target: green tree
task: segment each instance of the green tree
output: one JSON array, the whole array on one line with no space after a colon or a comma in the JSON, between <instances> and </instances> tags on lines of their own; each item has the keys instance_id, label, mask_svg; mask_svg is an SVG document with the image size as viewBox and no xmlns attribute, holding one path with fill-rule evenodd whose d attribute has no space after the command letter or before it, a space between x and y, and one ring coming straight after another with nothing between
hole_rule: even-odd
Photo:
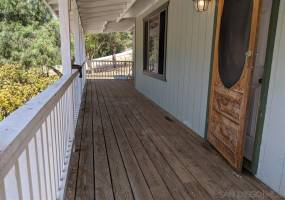
<instances>
[{"instance_id":1,"label":"green tree","mask_svg":"<svg viewBox=\"0 0 285 200\"><path fill-rule=\"evenodd\" d=\"M38 0L0 0L0 64L10 63L11 64L18 64L26 69L33 67L51 67L60 63L60 52L59 47L60 43L59 34L59 24L52 16L42 1Z\"/></svg>"},{"instance_id":2,"label":"green tree","mask_svg":"<svg viewBox=\"0 0 285 200\"><path fill-rule=\"evenodd\" d=\"M21 106L35 95L44 90L47 86L51 84L59 78L58 76L48 76L39 69L37 68L32 68L28 70L24 70L18 65L11 65L8 64L4 65L0 65L0 121L6 117L12 112Z\"/></svg>"},{"instance_id":3,"label":"green tree","mask_svg":"<svg viewBox=\"0 0 285 200\"><path fill-rule=\"evenodd\" d=\"M132 48L132 37L131 33L125 32L121 32L123 33L109 33L91 34L87 34L85 39L86 45L86 53L89 59L97 58L106 56L111 55L115 53L119 53L124 51L128 48Z\"/></svg>"},{"instance_id":4,"label":"green tree","mask_svg":"<svg viewBox=\"0 0 285 200\"><path fill-rule=\"evenodd\" d=\"M53 17L42 1L38 0L0 0L0 121L3 119L34 96L45 89L49 85L59 78L58 76L49 76L41 70L42 67L51 67L60 63L60 53L59 48L60 44L59 33L59 24Z\"/></svg>"}]
</instances>

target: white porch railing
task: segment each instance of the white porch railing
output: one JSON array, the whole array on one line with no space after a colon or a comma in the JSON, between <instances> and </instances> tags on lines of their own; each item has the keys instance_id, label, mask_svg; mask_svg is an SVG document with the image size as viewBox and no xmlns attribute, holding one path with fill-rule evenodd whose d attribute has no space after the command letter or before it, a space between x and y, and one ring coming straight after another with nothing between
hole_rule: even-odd
<instances>
[{"instance_id":1,"label":"white porch railing","mask_svg":"<svg viewBox=\"0 0 285 200\"><path fill-rule=\"evenodd\" d=\"M91 60L87 62L88 64L86 70L86 77L89 79L111 79L124 80L133 79L134 69L134 62L132 61L113 61L95 60Z\"/></svg>"},{"instance_id":2,"label":"white porch railing","mask_svg":"<svg viewBox=\"0 0 285 200\"><path fill-rule=\"evenodd\" d=\"M45 199L50 200L63 198L64 190L66 179L76 123L80 107L82 93L85 82L84 78L80 79L78 71L69 76L65 75L58 81L12 114L0 123L0 200L12 200L17 199L38 200Z\"/></svg>"}]
</instances>

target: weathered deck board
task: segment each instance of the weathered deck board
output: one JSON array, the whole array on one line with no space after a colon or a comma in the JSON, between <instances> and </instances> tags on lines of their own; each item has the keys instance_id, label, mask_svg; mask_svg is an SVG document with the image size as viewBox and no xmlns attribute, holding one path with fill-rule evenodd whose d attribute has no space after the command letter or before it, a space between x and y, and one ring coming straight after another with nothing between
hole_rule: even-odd
<instances>
[{"instance_id":1,"label":"weathered deck board","mask_svg":"<svg viewBox=\"0 0 285 200\"><path fill-rule=\"evenodd\" d=\"M125 164L122 159L122 154L118 146L118 143L116 139L114 131L114 127L112 125L109 114L107 110L107 109L104 97L99 89L96 87L97 94L99 102L99 107L101 114L103 126L103 132L105 136L105 139L108 157L109 161L109 165L111 174L112 181L114 192L115 199L134 199L133 196L133 192L131 187L130 186L129 179L127 175L127 173L125 169Z\"/></svg>"},{"instance_id":2,"label":"weathered deck board","mask_svg":"<svg viewBox=\"0 0 285 200\"><path fill-rule=\"evenodd\" d=\"M111 181L111 177L110 173L106 147L104 134L103 132L103 128L101 114L99 107L99 102L96 89L94 84L92 84L92 89L94 93L92 101L93 117L93 124L94 146L94 160L96 160L94 164L95 182L95 193L96 199L107 199L109 200L114 199L112 182Z\"/></svg>"},{"instance_id":3,"label":"weathered deck board","mask_svg":"<svg viewBox=\"0 0 285 200\"><path fill-rule=\"evenodd\" d=\"M76 188L76 199L93 199L94 197L94 173L93 166L94 168L93 149L92 118L93 117L92 106L92 101L93 95L92 86L91 82L88 82L86 87L87 87L85 111L82 133L82 135L80 149L80 153L78 167L78 172Z\"/></svg>"},{"instance_id":4,"label":"weathered deck board","mask_svg":"<svg viewBox=\"0 0 285 200\"><path fill-rule=\"evenodd\" d=\"M80 152L81 139L82 135L82 130L84 119L85 110L86 96L86 90L85 88L83 95L82 101L78 118L75 134L74 151L72 152L70 164L69 173L69 179L66 187L69 188L66 192L65 197L66 195L66 199L75 199L75 195L76 189L78 167Z\"/></svg>"},{"instance_id":5,"label":"weathered deck board","mask_svg":"<svg viewBox=\"0 0 285 200\"><path fill-rule=\"evenodd\" d=\"M80 114L80 118L76 129L75 150L72 155L66 192L66 199L94 199L98 200L111 199L162 199L249 199L281 199L276 194L251 176L234 172L212 147L207 144L190 130L162 109L136 91L128 81L110 80L88 80L86 91Z\"/></svg>"},{"instance_id":6,"label":"weathered deck board","mask_svg":"<svg viewBox=\"0 0 285 200\"><path fill-rule=\"evenodd\" d=\"M135 156L130 145L127 140L126 136L124 135L124 131L122 126L120 123L118 116L110 102L110 98L104 98L105 100L105 104L107 107L108 113L110 117L113 128L121 153L129 179L130 183L132 187L135 199L149 200L153 199L151 193L138 164ZM107 91L103 89L105 88L100 87L100 90L102 93ZM104 95L106 94L105 92Z\"/></svg>"}]
</instances>

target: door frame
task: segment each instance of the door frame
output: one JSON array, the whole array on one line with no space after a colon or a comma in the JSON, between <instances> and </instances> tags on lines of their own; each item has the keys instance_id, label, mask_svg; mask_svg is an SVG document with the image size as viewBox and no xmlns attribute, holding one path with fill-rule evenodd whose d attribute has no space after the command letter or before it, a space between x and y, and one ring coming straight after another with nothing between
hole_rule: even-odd
<instances>
[{"instance_id":1,"label":"door frame","mask_svg":"<svg viewBox=\"0 0 285 200\"><path fill-rule=\"evenodd\" d=\"M268 94L270 80L272 63L274 51L276 32L278 21L280 2L280 0L272 0L272 6L270 20L269 30L267 42L266 56L265 59L263 84L262 85L260 99L260 106L259 106L256 132L254 145L253 158L252 162L244 162L244 167L246 167L254 176L257 172L260 153L260 149L262 138L266 109ZM212 78L213 67L214 57L215 44L217 20L218 6L219 0L215 0L215 8L214 21L212 41L212 51L211 56L209 78L208 93L206 117L205 129L204 138L207 142L208 135L208 131L209 113Z\"/></svg>"}]
</instances>

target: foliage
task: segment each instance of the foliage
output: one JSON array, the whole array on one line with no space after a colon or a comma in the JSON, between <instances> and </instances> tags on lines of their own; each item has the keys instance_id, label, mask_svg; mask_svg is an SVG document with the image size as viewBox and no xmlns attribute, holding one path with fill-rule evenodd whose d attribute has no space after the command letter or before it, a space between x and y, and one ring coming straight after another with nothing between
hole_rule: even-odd
<instances>
[{"instance_id":1,"label":"foliage","mask_svg":"<svg viewBox=\"0 0 285 200\"><path fill-rule=\"evenodd\" d=\"M58 76L49 77L44 73L47 69L56 65L60 64L60 50L59 23L52 15L44 4L42 0L0 0L0 121L10 113L21 106L35 95L44 90L50 84L59 78ZM124 51L126 48L130 48L132 43L130 33L108 33L110 34L86 35L86 48L88 57L93 58L105 56ZM74 48L70 51L74 54Z\"/></svg>"},{"instance_id":2,"label":"foliage","mask_svg":"<svg viewBox=\"0 0 285 200\"><path fill-rule=\"evenodd\" d=\"M60 51L59 24L50 13L48 9L41 0L0 0L0 120L22 105L35 95L44 90L47 86L55 81L59 76L48 77L42 70L51 67L60 63Z\"/></svg>"},{"instance_id":3,"label":"foliage","mask_svg":"<svg viewBox=\"0 0 285 200\"><path fill-rule=\"evenodd\" d=\"M48 76L39 69L37 68L32 68L26 71L25 71L18 65L13 65L8 64L4 65L0 65L0 121L4 119L8 114L12 112L18 108L34 96L45 89L49 85L59 78L58 76Z\"/></svg>"},{"instance_id":4,"label":"foliage","mask_svg":"<svg viewBox=\"0 0 285 200\"><path fill-rule=\"evenodd\" d=\"M121 32L123 33L109 33L91 34L87 34L85 39L86 45L86 53L89 59L92 59L106 56L125 51L127 48L131 48L132 46L132 36L131 34L126 32Z\"/></svg>"},{"instance_id":5,"label":"foliage","mask_svg":"<svg viewBox=\"0 0 285 200\"><path fill-rule=\"evenodd\" d=\"M11 64L18 64L26 69L34 67L50 67L60 63L60 52L59 48L60 44L59 33L59 23L53 18L48 9L41 0L0 0L0 64L10 63Z\"/></svg>"},{"instance_id":6,"label":"foliage","mask_svg":"<svg viewBox=\"0 0 285 200\"><path fill-rule=\"evenodd\" d=\"M1 14L0 12L1 21L4 21L14 23L19 23L23 26L32 25L36 22L38 25L42 25L51 20L52 16L42 1L38 0L12 0L14 1L8 0L0 0L0 8Z\"/></svg>"}]
</instances>

